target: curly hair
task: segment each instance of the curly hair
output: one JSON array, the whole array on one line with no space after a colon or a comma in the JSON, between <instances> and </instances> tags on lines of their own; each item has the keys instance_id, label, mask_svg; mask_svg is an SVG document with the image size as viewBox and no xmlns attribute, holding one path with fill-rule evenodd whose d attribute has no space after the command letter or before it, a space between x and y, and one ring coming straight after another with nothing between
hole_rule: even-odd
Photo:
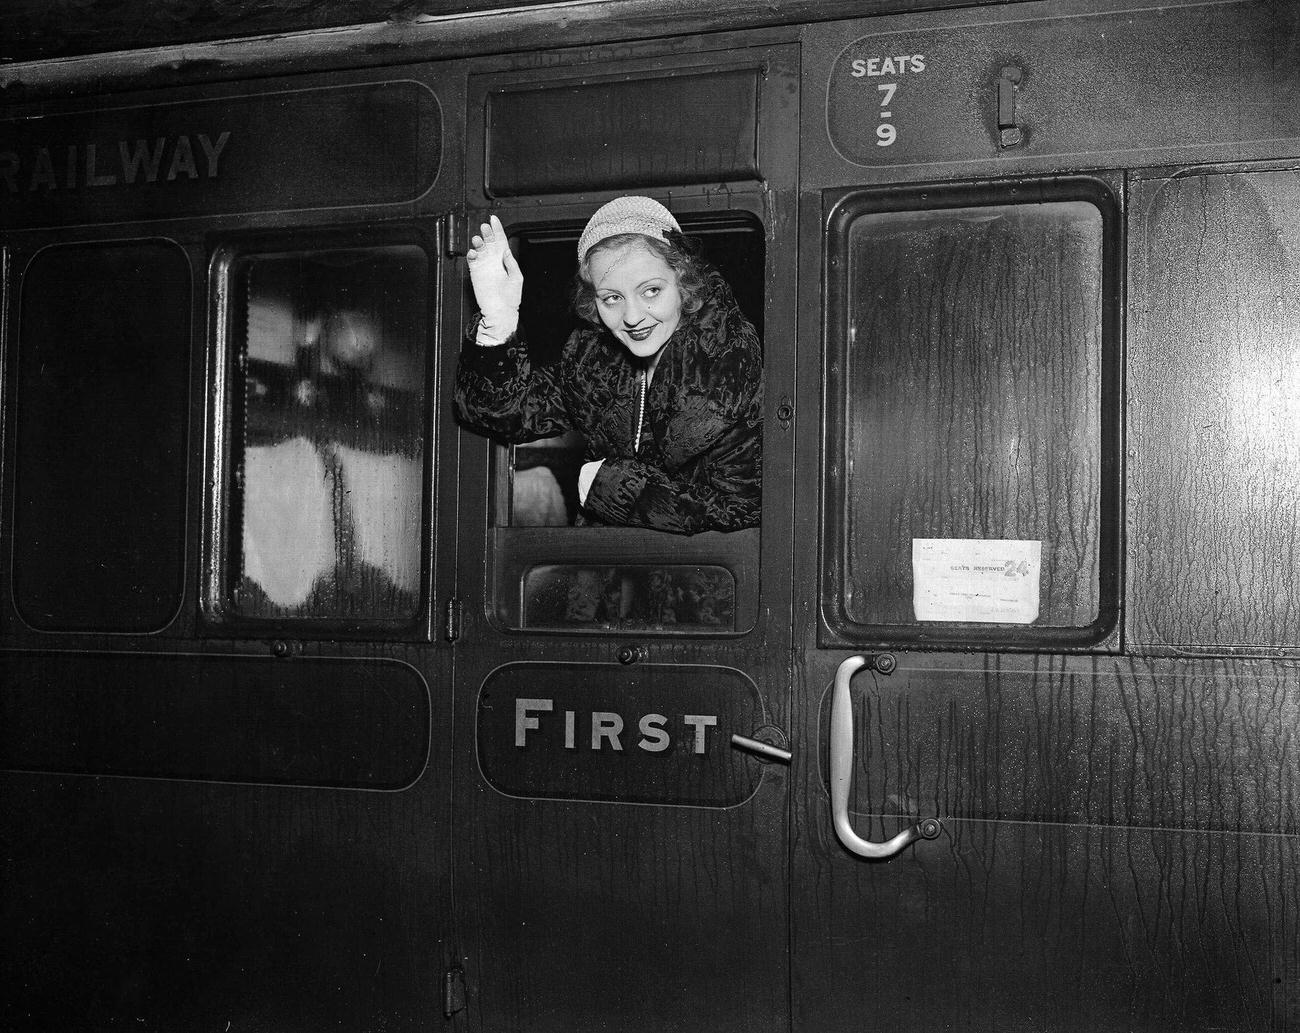
<instances>
[{"instance_id":1,"label":"curly hair","mask_svg":"<svg viewBox=\"0 0 1300 1033\"><path fill-rule=\"evenodd\" d=\"M669 231L665 240L638 233L624 233L611 236L594 245L579 264L573 290L573 308L580 318L599 327L603 325L598 312L596 295L590 272L591 261L598 253L631 245L639 245L659 256L676 273L678 289L682 297L682 315L689 315L699 311L704 304L707 282L713 270L701 257L693 241L679 233Z\"/></svg>"}]
</instances>

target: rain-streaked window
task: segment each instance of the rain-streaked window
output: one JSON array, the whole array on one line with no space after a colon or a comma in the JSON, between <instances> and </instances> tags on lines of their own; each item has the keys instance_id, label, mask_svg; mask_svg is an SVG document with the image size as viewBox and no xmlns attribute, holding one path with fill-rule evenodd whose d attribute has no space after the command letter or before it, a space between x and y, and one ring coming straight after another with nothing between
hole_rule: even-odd
<instances>
[{"instance_id":1,"label":"rain-streaked window","mask_svg":"<svg viewBox=\"0 0 1300 1033\"><path fill-rule=\"evenodd\" d=\"M1116 410L1104 396L1106 200L1085 195L1025 203L982 196L970 203L889 211L879 198L848 199L833 220L830 247L832 282L832 428L827 445L836 508L828 515L834 554L827 600L842 626L869 629L872 635L940 637L1095 636L1111 617L1103 612L1103 574L1113 570L1114 523L1103 517L1114 486L1106 484L1103 428Z\"/></svg>"},{"instance_id":2,"label":"rain-streaked window","mask_svg":"<svg viewBox=\"0 0 1300 1033\"><path fill-rule=\"evenodd\" d=\"M225 536L225 612L238 617L401 620L415 616L420 603L424 464L426 451L425 385L429 264L424 250L412 245L248 254L231 263L229 332L234 356L228 383L231 403L230 474Z\"/></svg>"},{"instance_id":3,"label":"rain-streaked window","mask_svg":"<svg viewBox=\"0 0 1300 1033\"><path fill-rule=\"evenodd\" d=\"M1126 644L1142 647L1261 651L1300 646L1300 580L1295 575L1300 538L1300 258L1300 177L1291 169L1209 169L1144 180L1132 194L1128 353L1132 378L1127 399L1135 447L1127 470L1131 525L1136 532L1127 567L1131 594Z\"/></svg>"}]
</instances>

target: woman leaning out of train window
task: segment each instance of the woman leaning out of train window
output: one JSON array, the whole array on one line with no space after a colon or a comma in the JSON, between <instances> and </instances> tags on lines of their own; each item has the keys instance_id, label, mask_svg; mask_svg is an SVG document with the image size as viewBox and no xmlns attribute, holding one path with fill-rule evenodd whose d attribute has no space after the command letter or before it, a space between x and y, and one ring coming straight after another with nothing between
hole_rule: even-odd
<instances>
[{"instance_id":1,"label":"woman leaning out of train window","mask_svg":"<svg viewBox=\"0 0 1300 1033\"><path fill-rule=\"evenodd\" d=\"M517 444L575 429L586 435L586 458L579 475L580 523L645 527L682 534L758 526L761 517L762 356L756 331L737 306L730 287L683 236L675 218L660 203L645 197L621 197L603 206L590 219L579 240L575 309L588 324L572 332L556 364L532 365L518 323L524 279L496 215L472 238L467 260L479 313L462 348L456 381L456 407L463 423L501 440Z\"/></svg>"}]
</instances>

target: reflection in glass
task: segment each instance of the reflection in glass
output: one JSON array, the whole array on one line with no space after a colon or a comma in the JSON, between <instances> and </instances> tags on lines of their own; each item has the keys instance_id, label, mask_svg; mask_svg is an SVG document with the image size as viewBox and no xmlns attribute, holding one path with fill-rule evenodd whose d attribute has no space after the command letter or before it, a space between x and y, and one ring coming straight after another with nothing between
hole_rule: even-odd
<instances>
[{"instance_id":1,"label":"reflection in glass","mask_svg":"<svg viewBox=\"0 0 1300 1033\"><path fill-rule=\"evenodd\" d=\"M638 565L592 566L569 564L533 566L524 576L524 626L529 628L592 629L629 631L654 629L728 631L735 630L735 580L728 569L718 566L676 565Z\"/></svg>"},{"instance_id":2,"label":"reflection in glass","mask_svg":"<svg viewBox=\"0 0 1300 1033\"><path fill-rule=\"evenodd\" d=\"M419 602L425 426L423 417L428 264L424 251L411 245L374 248L258 255L241 259L232 268L238 440L234 449L235 485L231 517L230 611L243 617L398 618L414 616Z\"/></svg>"}]
</instances>

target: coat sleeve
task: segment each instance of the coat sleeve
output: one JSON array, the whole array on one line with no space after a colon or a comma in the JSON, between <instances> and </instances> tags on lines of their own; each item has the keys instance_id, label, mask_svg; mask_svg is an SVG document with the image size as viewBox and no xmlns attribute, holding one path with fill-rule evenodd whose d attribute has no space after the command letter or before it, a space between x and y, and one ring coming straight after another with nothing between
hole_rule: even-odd
<instances>
[{"instance_id":1,"label":"coat sleeve","mask_svg":"<svg viewBox=\"0 0 1300 1033\"><path fill-rule=\"evenodd\" d=\"M690 477L674 476L660 467L634 459L606 459L591 486L584 508L605 523L648 528L687 535L709 530L732 531L759 525L761 514L762 438L762 369L756 370L719 431L703 451Z\"/></svg>"},{"instance_id":2,"label":"coat sleeve","mask_svg":"<svg viewBox=\"0 0 1300 1033\"><path fill-rule=\"evenodd\" d=\"M517 333L498 346L484 347L473 342L475 326L471 326L462 345L457 368L454 397L457 416L465 426L508 443L519 443L560 434L572 428L557 368L553 366L534 367L521 335Z\"/></svg>"}]
</instances>

